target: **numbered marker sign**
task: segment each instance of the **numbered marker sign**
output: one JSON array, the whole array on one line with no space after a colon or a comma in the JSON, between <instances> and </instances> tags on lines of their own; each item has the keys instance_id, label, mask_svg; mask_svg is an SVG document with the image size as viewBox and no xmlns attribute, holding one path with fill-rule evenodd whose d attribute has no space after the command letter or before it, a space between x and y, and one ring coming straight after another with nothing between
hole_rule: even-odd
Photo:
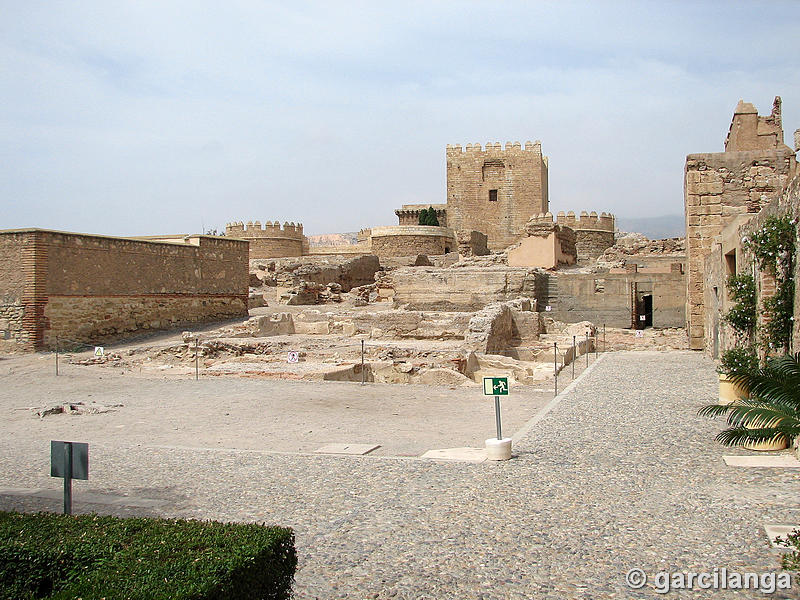
<instances>
[{"instance_id":1,"label":"numbered marker sign","mask_svg":"<svg viewBox=\"0 0 800 600\"><path fill-rule=\"evenodd\" d=\"M637 330L635 335L637 336L635 337L643 337L643 331L641 330Z\"/></svg>"},{"instance_id":2,"label":"numbered marker sign","mask_svg":"<svg viewBox=\"0 0 800 600\"><path fill-rule=\"evenodd\" d=\"M104 347L97 346L94 350L94 355L98 357L103 357L104 355Z\"/></svg>"},{"instance_id":3,"label":"numbered marker sign","mask_svg":"<svg viewBox=\"0 0 800 600\"><path fill-rule=\"evenodd\" d=\"M545 306L545 311L547 312L551 312L552 310L552 306L548 305Z\"/></svg>"},{"instance_id":4,"label":"numbered marker sign","mask_svg":"<svg viewBox=\"0 0 800 600\"><path fill-rule=\"evenodd\" d=\"M508 377L486 377L483 379L484 395L491 396L504 396L509 394Z\"/></svg>"},{"instance_id":5,"label":"numbered marker sign","mask_svg":"<svg viewBox=\"0 0 800 600\"><path fill-rule=\"evenodd\" d=\"M646 315L640 315L639 320L641 321L645 321L646 319Z\"/></svg>"},{"instance_id":6,"label":"numbered marker sign","mask_svg":"<svg viewBox=\"0 0 800 600\"><path fill-rule=\"evenodd\" d=\"M299 362L299 352L297 351L290 351L288 352L287 361L289 363L295 363Z\"/></svg>"}]
</instances>

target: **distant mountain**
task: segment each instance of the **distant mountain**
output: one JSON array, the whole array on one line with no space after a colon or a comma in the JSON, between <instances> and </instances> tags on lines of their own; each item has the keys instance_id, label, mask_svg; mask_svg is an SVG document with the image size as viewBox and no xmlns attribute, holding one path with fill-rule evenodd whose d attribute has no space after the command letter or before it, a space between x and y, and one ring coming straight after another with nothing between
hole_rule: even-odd
<instances>
[{"instance_id":1,"label":"distant mountain","mask_svg":"<svg viewBox=\"0 0 800 600\"><path fill-rule=\"evenodd\" d=\"M348 233L332 234L327 234L307 236L310 246L354 245L359 241L357 240L358 232L349 232Z\"/></svg>"},{"instance_id":2,"label":"distant mountain","mask_svg":"<svg viewBox=\"0 0 800 600\"><path fill-rule=\"evenodd\" d=\"M665 215L656 217L617 217L616 222L617 229L621 231L642 233L650 239L661 239L685 236L685 217L682 215Z\"/></svg>"}]
</instances>

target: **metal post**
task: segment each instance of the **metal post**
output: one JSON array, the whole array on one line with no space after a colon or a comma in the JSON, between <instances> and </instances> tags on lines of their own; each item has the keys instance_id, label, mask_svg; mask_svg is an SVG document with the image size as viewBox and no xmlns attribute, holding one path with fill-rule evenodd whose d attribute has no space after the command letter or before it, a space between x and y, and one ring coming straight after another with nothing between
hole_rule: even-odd
<instances>
[{"instance_id":1,"label":"metal post","mask_svg":"<svg viewBox=\"0 0 800 600\"><path fill-rule=\"evenodd\" d=\"M573 335L573 343L572 372L572 379L574 379L575 375L575 371L576 349L576 337L577 336Z\"/></svg>"},{"instance_id":2,"label":"metal post","mask_svg":"<svg viewBox=\"0 0 800 600\"><path fill-rule=\"evenodd\" d=\"M55 375L58 376L59 374L59 366L58 362L59 358L59 349L58 336L56 336L55 339Z\"/></svg>"},{"instance_id":3,"label":"metal post","mask_svg":"<svg viewBox=\"0 0 800 600\"><path fill-rule=\"evenodd\" d=\"M497 439L498 441L502 439L501 423L500 404L500 400L499 396L495 396L495 403L496 421Z\"/></svg>"},{"instance_id":4,"label":"metal post","mask_svg":"<svg viewBox=\"0 0 800 600\"><path fill-rule=\"evenodd\" d=\"M606 341L606 326L604 322L603 327L603 333L604 349L604 353L607 352Z\"/></svg>"},{"instance_id":5,"label":"metal post","mask_svg":"<svg viewBox=\"0 0 800 600\"><path fill-rule=\"evenodd\" d=\"M588 368L589 364L589 354L588 345L589 335L588 330L585 335L585 343L586 361L586 365Z\"/></svg>"},{"instance_id":6,"label":"metal post","mask_svg":"<svg viewBox=\"0 0 800 600\"><path fill-rule=\"evenodd\" d=\"M598 339L597 330L595 327L594 332L594 337L595 355L596 360L598 356Z\"/></svg>"},{"instance_id":7,"label":"metal post","mask_svg":"<svg viewBox=\"0 0 800 600\"><path fill-rule=\"evenodd\" d=\"M558 378L557 357L557 342L554 342L554 396L558 396Z\"/></svg>"},{"instance_id":8,"label":"metal post","mask_svg":"<svg viewBox=\"0 0 800 600\"><path fill-rule=\"evenodd\" d=\"M199 341L197 337L195 340L195 358L196 376L196 380L199 380Z\"/></svg>"},{"instance_id":9,"label":"metal post","mask_svg":"<svg viewBox=\"0 0 800 600\"><path fill-rule=\"evenodd\" d=\"M68 515L72 514L72 474L73 466L72 443L67 441L64 445L65 460L64 461L65 466L64 481L64 514Z\"/></svg>"},{"instance_id":10,"label":"metal post","mask_svg":"<svg viewBox=\"0 0 800 600\"><path fill-rule=\"evenodd\" d=\"M361 385L365 385L365 372L364 367L365 369L364 354L365 350L364 347L365 343L363 339L361 341Z\"/></svg>"}]
</instances>

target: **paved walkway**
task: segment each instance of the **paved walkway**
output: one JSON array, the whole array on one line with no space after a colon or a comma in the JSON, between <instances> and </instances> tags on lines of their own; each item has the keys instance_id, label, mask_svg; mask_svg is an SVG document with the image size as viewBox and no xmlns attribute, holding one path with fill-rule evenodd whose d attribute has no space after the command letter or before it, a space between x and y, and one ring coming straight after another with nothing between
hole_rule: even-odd
<instances>
[{"instance_id":1,"label":"paved walkway","mask_svg":"<svg viewBox=\"0 0 800 600\"><path fill-rule=\"evenodd\" d=\"M722 460L723 454L746 454L718 446L712 439L723 423L696 417L697 407L715 400L717 389L713 364L698 353L612 353L601 358L516 445L517 458L505 463L436 463L404 458L265 454L246 450L236 451L109 446L91 472L94 486L108 486L108 492L166 501L156 512L169 516L265 521L295 527L300 561L295 589L298 598L504 598L661 598L651 586L632 591L625 583L625 573L636 566L652 577L657 571L779 571L778 555L770 551L763 523L800 523L800 485L796 470L729 467ZM0 457L0 486L46 487L47 479L29 476L33 463L47 458L28 458L24 474L18 462L36 454L23 446L5 449ZM739 598L763 597L757 591L729 592L674 592L668 597ZM29 507L30 497L2 497L3 506ZM796 582L793 591L766 597L800 597ZM110 512L129 514L119 507Z\"/></svg>"}]
</instances>

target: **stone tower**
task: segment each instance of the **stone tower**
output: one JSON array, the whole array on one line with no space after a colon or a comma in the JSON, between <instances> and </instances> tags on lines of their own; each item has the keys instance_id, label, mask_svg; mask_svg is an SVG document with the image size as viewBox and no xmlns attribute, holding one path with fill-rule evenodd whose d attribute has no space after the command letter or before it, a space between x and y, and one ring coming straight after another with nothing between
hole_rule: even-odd
<instances>
[{"instance_id":1,"label":"stone tower","mask_svg":"<svg viewBox=\"0 0 800 600\"><path fill-rule=\"evenodd\" d=\"M446 150L447 166L447 225L456 230L477 230L487 235L489 249L501 250L517 242L524 233L524 226L532 216L548 212L548 158L542 155L541 142L533 142L526 142L524 149L519 142L506 142L504 150L499 143L488 143L483 150L480 144L467 144L465 151L460 145L448 145Z\"/></svg>"}]
</instances>

